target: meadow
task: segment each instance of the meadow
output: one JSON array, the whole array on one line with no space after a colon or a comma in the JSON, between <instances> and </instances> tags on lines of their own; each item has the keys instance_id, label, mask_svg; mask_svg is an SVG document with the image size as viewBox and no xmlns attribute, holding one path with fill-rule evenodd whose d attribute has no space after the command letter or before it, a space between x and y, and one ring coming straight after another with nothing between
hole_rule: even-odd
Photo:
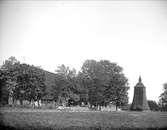
<instances>
[{"instance_id":1,"label":"meadow","mask_svg":"<svg viewBox=\"0 0 167 130\"><path fill-rule=\"evenodd\" d=\"M18 108L20 109L6 109L0 110L0 121L3 126L7 126L4 128L21 129L35 129L33 130L40 129L44 130L47 129L56 129L54 130L60 129L64 130L73 129L78 130L76 129L84 130L88 129L89 130L96 130L94 129L103 130L107 130L111 129L118 130L136 130L153 129L157 130L162 129L167 129L167 112L130 112L126 111L114 112L104 112L94 111L80 112L64 111L60 111L52 109L51 110L33 109L24 109Z\"/></svg>"}]
</instances>

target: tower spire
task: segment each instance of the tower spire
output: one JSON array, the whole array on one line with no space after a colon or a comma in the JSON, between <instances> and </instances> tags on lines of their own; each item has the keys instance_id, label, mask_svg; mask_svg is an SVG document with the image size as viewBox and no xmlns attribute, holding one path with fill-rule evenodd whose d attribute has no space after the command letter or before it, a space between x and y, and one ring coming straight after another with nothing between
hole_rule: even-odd
<instances>
[{"instance_id":1,"label":"tower spire","mask_svg":"<svg viewBox=\"0 0 167 130\"><path fill-rule=\"evenodd\" d=\"M142 82L141 76L139 76L139 82Z\"/></svg>"}]
</instances>

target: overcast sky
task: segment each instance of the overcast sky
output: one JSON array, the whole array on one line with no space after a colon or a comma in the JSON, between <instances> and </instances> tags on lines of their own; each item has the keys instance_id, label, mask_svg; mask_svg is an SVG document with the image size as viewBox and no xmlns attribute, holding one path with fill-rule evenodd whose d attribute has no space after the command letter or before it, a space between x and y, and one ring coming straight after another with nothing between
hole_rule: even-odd
<instances>
[{"instance_id":1,"label":"overcast sky","mask_svg":"<svg viewBox=\"0 0 167 130\"><path fill-rule=\"evenodd\" d=\"M52 0L48 1L41 0L33 1L29 0L25 1L16 0L14 1L0 1L0 64L1 66L4 60L11 56L15 56L20 61L39 66L49 71L54 72L58 65L64 64L78 70L86 59L93 59L98 60L105 59L117 63L124 68L124 73L129 80L130 88L129 94L130 100L128 101L132 102L134 87L138 81L139 74L140 76L141 74L143 83L146 87L147 97L148 99L158 101L159 96L162 91L162 84L167 82L167 2L163 1L156 2L156 1L116 1L94 1L96 0L88 1L56 1Z\"/></svg>"}]
</instances>

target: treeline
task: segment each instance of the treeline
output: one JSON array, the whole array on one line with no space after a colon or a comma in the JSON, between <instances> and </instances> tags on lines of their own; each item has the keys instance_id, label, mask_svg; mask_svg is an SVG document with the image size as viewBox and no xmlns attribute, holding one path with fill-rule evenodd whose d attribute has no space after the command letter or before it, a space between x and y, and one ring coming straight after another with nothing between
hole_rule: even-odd
<instances>
[{"instance_id":1,"label":"treeline","mask_svg":"<svg viewBox=\"0 0 167 130\"><path fill-rule=\"evenodd\" d=\"M128 91L129 87L128 84L128 80L125 76L123 72L123 68L118 65L107 60L102 60L98 61L94 60L86 60L83 64L80 71L78 72L74 69L69 68L69 67L64 65L58 66L55 72L54 78L54 82L51 87L51 91L46 91L47 88L45 71L40 67L38 67L24 63L20 63L15 57L10 57L9 59L5 60L3 64L0 68L0 104L8 104L10 100L10 102L19 101L21 105L25 99L30 102L34 101L38 101L42 99L47 95L50 95L57 104L61 104L66 103L66 105L78 105L83 103L91 105L89 107L95 106L95 107L108 105L110 103L115 104L116 108L121 107L128 106ZM160 100L157 107L157 103L153 101L149 101L149 106L151 105L154 110L166 110L167 106L167 88L165 83L164 86L164 92L160 96Z\"/></svg>"},{"instance_id":2,"label":"treeline","mask_svg":"<svg viewBox=\"0 0 167 130\"><path fill-rule=\"evenodd\" d=\"M110 61L104 60L99 61L91 60L86 60L83 64L81 70L77 73L75 69L71 69L63 65L57 67L55 74L55 82L50 93L46 93L45 76L44 70L39 67L34 66L23 63L18 62L15 57L11 57L6 60L3 64L0 69L0 74L1 96L0 100L1 104L7 104L11 96L14 103L15 100L19 100L22 105L23 100L34 101L39 101L43 96L48 95L52 95L54 100L59 104L65 102L69 105L73 104L74 105L78 104L83 103L87 104L88 103L92 106L103 106L108 104L112 102L114 104L118 107L120 107L128 104L128 94L127 92L129 88L128 85L128 81L122 71L123 71L122 67L121 67L115 63L111 63Z\"/></svg>"},{"instance_id":3,"label":"treeline","mask_svg":"<svg viewBox=\"0 0 167 130\"><path fill-rule=\"evenodd\" d=\"M126 77L124 75L122 71L123 70L121 67L114 63L112 63L106 60L97 61L93 60L86 60L83 64L81 70L77 74L75 69L70 69L69 67L65 67L64 65L58 67L56 71L57 77L56 75L55 84L53 87L53 94L58 102L60 102L63 100L67 102L72 104L84 102L85 103L90 103L90 107L95 106L95 107L99 106L103 106L108 104L112 102L112 103L116 105L116 109L118 107L124 106L128 104L128 94L127 92L129 88L128 85L128 81Z\"/></svg>"}]
</instances>

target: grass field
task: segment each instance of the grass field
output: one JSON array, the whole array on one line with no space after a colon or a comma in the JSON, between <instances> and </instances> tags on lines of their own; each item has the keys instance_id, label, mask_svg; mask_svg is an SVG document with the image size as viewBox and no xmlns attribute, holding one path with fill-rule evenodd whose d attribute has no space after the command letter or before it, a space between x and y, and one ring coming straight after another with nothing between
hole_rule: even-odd
<instances>
[{"instance_id":1,"label":"grass field","mask_svg":"<svg viewBox=\"0 0 167 130\"><path fill-rule=\"evenodd\" d=\"M130 130L137 129L154 129L158 130L159 129L163 129L167 128L167 113L165 112L97 112L93 111L89 112L62 112L54 110L41 110L19 109L11 110L0 110L1 121L1 125L2 123L6 126L10 126L10 128L33 129L83 129L81 130L90 129L99 129L103 130L108 129L123 130L132 129Z\"/></svg>"}]
</instances>

